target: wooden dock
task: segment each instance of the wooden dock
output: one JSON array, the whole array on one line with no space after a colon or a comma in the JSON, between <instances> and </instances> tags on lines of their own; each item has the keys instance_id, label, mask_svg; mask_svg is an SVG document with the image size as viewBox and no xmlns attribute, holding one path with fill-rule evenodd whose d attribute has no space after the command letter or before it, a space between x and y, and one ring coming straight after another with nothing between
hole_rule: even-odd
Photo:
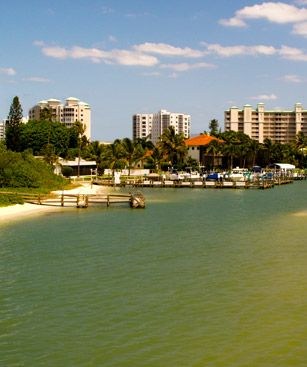
<instances>
[{"instance_id":1,"label":"wooden dock","mask_svg":"<svg viewBox=\"0 0 307 367\"><path fill-rule=\"evenodd\" d=\"M160 180L138 179L131 179L122 181L120 185L116 185L110 180L95 180L94 184L106 186L132 187L141 188L147 187L152 188L211 188L222 189L226 188L231 189L266 189L281 185L293 183L294 182L293 178L286 177L282 178L273 178L275 179L266 180L244 181L226 181L228 180L219 181L183 180Z\"/></svg>"},{"instance_id":2,"label":"wooden dock","mask_svg":"<svg viewBox=\"0 0 307 367\"><path fill-rule=\"evenodd\" d=\"M145 200L144 196L140 193L114 194L69 194L65 193L57 195L55 194L48 194L44 195L40 194L15 193L11 192L6 192L3 194L10 195L19 196L24 202L39 205L57 206L64 207L86 208L92 206L104 205L108 207L114 204L128 204L132 208L145 208Z\"/></svg>"}]
</instances>

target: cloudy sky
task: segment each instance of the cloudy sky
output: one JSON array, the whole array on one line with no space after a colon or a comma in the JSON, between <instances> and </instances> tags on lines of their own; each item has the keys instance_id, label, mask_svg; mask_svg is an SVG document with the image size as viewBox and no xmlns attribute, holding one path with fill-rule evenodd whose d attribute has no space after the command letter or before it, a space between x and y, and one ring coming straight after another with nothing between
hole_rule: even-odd
<instances>
[{"instance_id":1,"label":"cloudy sky","mask_svg":"<svg viewBox=\"0 0 307 367\"><path fill-rule=\"evenodd\" d=\"M216 0L45 0L2 0L0 4L0 118L6 117L13 97L18 94L26 116L29 109L41 99L76 97L90 104L92 108L92 138L99 140L112 140L132 135L131 118L134 113L152 113L162 109L190 114L192 118L192 134L207 130L209 121L215 117L223 128L223 111L234 105L241 107L247 103L256 107L257 103L264 102L267 109L292 109L296 102L301 102L307 110L307 0L278 1Z\"/></svg>"}]
</instances>

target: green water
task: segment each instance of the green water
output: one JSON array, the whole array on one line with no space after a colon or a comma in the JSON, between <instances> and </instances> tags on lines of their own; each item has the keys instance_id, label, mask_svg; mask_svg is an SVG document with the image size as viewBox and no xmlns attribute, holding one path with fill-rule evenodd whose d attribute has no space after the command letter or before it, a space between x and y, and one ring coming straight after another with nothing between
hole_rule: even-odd
<instances>
[{"instance_id":1,"label":"green water","mask_svg":"<svg viewBox=\"0 0 307 367\"><path fill-rule=\"evenodd\" d=\"M0 367L42 366L170 367L245 366L307 366L307 182L298 182L293 184L268 190L143 189L148 204L146 210L132 210L125 205L120 207L67 210L0 226Z\"/></svg>"}]
</instances>

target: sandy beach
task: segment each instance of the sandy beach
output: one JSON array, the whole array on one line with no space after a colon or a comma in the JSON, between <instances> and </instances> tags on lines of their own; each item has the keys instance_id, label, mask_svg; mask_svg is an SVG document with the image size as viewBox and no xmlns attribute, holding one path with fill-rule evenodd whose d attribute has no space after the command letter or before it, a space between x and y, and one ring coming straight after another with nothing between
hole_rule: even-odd
<instances>
[{"instance_id":1,"label":"sandy beach","mask_svg":"<svg viewBox=\"0 0 307 367\"><path fill-rule=\"evenodd\" d=\"M59 206L38 205L26 203L22 205L20 204L4 207L0 207L0 223L8 222L13 221L27 217L32 216L41 215L50 212L62 211L66 210ZM85 183L80 186L76 188L69 190L64 190L54 191L54 193L60 194L64 193L65 194L93 194L105 192L106 188L102 187L103 186L92 185L88 183Z\"/></svg>"}]
</instances>

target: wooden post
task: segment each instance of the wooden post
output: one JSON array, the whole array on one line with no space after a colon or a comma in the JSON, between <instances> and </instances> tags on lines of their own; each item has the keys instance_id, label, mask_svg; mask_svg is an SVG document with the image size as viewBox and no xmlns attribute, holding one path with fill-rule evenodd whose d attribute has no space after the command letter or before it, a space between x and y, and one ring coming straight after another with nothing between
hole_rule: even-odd
<instances>
[{"instance_id":1,"label":"wooden post","mask_svg":"<svg viewBox=\"0 0 307 367\"><path fill-rule=\"evenodd\" d=\"M109 195L107 195L107 207L111 206L110 205L110 202Z\"/></svg>"},{"instance_id":2,"label":"wooden post","mask_svg":"<svg viewBox=\"0 0 307 367\"><path fill-rule=\"evenodd\" d=\"M88 207L89 198L87 194L85 197L85 206Z\"/></svg>"},{"instance_id":3,"label":"wooden post","mask_svg":"<svg viewBox=\"0 0 307 367\"><path fill-rule=\"evenodd\" d=\"M64 207L64 196L62 193L61 198L61 206Z\"/></svg>"}]
</instances>

